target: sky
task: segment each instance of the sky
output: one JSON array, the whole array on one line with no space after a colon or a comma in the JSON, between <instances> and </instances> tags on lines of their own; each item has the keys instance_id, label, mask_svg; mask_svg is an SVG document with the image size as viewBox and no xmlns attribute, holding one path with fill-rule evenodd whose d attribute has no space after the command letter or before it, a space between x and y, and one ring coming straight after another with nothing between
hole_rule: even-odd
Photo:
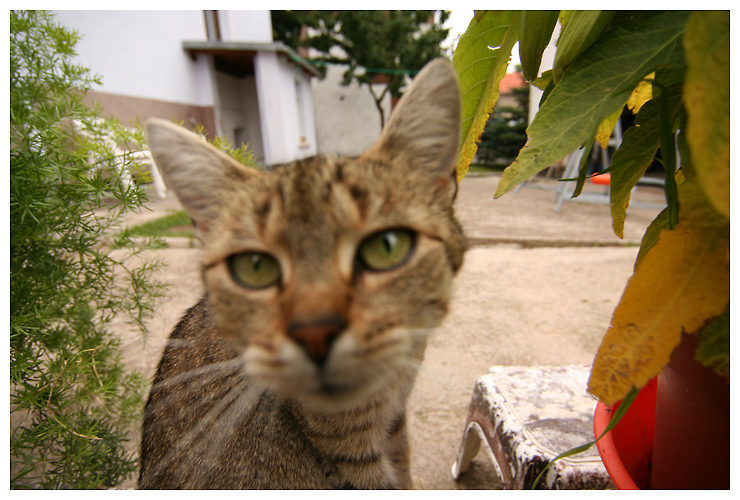
<instances>
[{"instance_id":1,"label":"sky","mask_svg":"<svg viewBox=\"0 0 740 500\"><path fill-rule=\"evenodd\" d=\"M464 33L474 16L474 9L470 8L471 9L449 9L451 14L444 26L450 28L450 32L447 40L445 43L446 46L456 46L457 44L458 37ZM511 72L515 70L515 66L519 64L518 49L518 43L514 46L511 63L507 71Z\"/></svg>"},{"instance_id":2,"label":"sky","mask_svg":"<svg viewBox=\"0 0 740 500\"><path fill-rule=\"evenodd\" d=\"M473 17L474 13L474 9L462 9L460 10L450 10L450 16L445 24L445 26L450 28L450 34L448 41L457 39L466 29Z\"/></svg>"}]
</instances>

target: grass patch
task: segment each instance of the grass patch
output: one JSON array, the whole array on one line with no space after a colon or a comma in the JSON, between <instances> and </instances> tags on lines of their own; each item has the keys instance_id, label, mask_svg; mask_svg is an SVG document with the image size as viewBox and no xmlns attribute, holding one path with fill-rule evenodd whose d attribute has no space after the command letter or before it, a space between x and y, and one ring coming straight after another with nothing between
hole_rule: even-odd
<instances>
[{"instance_id":1,"label":"grass patch","mask_svg":"<svg viewBox=\"0 0 740 500\"><path fill-rule=\"evenodd\" d=\"M130 228L130 234L133 236L156 237L154 236L165 237L182 237L195 238L195 234L190 217L184 210L170 212L166 215L145 223L134 226Z\"/></svg>"}]
</instances>

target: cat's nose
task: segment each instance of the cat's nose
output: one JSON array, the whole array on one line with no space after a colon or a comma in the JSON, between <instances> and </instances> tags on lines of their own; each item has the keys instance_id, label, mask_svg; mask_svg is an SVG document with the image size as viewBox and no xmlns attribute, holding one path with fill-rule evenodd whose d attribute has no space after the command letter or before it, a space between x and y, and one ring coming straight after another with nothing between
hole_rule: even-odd
<instances>
[{"instance_id":1,"label":"cat's nose","mask_svg":"<svg viewBox=\"0 0 740 500\"><path fill-rule=\"evenodd\" d=\"M344 320L338 316L333 315L324 317L314 321L293 321L288 328L288 336L297 342L307 353L312 360L321 368L322 368L328 356L332 343L347 326Z\"/></svg>"}]
</instances>

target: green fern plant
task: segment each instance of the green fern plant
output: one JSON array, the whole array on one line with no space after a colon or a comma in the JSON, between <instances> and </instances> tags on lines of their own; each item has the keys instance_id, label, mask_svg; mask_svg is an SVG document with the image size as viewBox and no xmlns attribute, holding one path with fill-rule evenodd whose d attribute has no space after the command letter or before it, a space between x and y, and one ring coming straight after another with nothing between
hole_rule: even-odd
<instances>
[{"instance_id":1,"label":"green fern plant","mask_svg":"<svg viewBox=\"0 0 740 500\"><path fill-rule=\"evenodd\" d=\"M54 22L50 14L42 11L10 12L10 334L11 488L97 488L114 486L136 469L135 458L124 450L127 430L138 423L145 383L142 376L123 370L117 337L108 329L112 318L125 312L131 324L146 334L145 324L164 288L151 275L162 263L141 257L151 240L123 248L124 239L116 236L123 215L132 210L140 210L147 197L139 182L147 177L142 166L135 163L132 153L141 144L142 134L109 120L99 120L99 111L84 104L85 93L97 80L87 69L71 62L78 36ZM118 154L104 138L113 136L126 153Z\"/></svg>"}]
</instances>

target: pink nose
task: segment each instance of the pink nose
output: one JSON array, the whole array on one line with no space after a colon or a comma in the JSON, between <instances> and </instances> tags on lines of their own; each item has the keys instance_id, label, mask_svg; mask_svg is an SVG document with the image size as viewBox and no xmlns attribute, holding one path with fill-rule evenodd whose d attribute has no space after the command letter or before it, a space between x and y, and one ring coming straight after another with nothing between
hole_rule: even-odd
<instances>
[{"instance_id":1,"label":"pink nose","mask_svg":"<svg viewBox=\"0 0 740 500\"><path fill-rule=\"evenodd\" d=\"M332 343L346 327L346 323L338 316L328 316L314 321L295 321L291 323L288 329L288 336L297 342L307 353L310 358L321 368L324 364L328 356Z\"/></svg>"}]
</instances>

